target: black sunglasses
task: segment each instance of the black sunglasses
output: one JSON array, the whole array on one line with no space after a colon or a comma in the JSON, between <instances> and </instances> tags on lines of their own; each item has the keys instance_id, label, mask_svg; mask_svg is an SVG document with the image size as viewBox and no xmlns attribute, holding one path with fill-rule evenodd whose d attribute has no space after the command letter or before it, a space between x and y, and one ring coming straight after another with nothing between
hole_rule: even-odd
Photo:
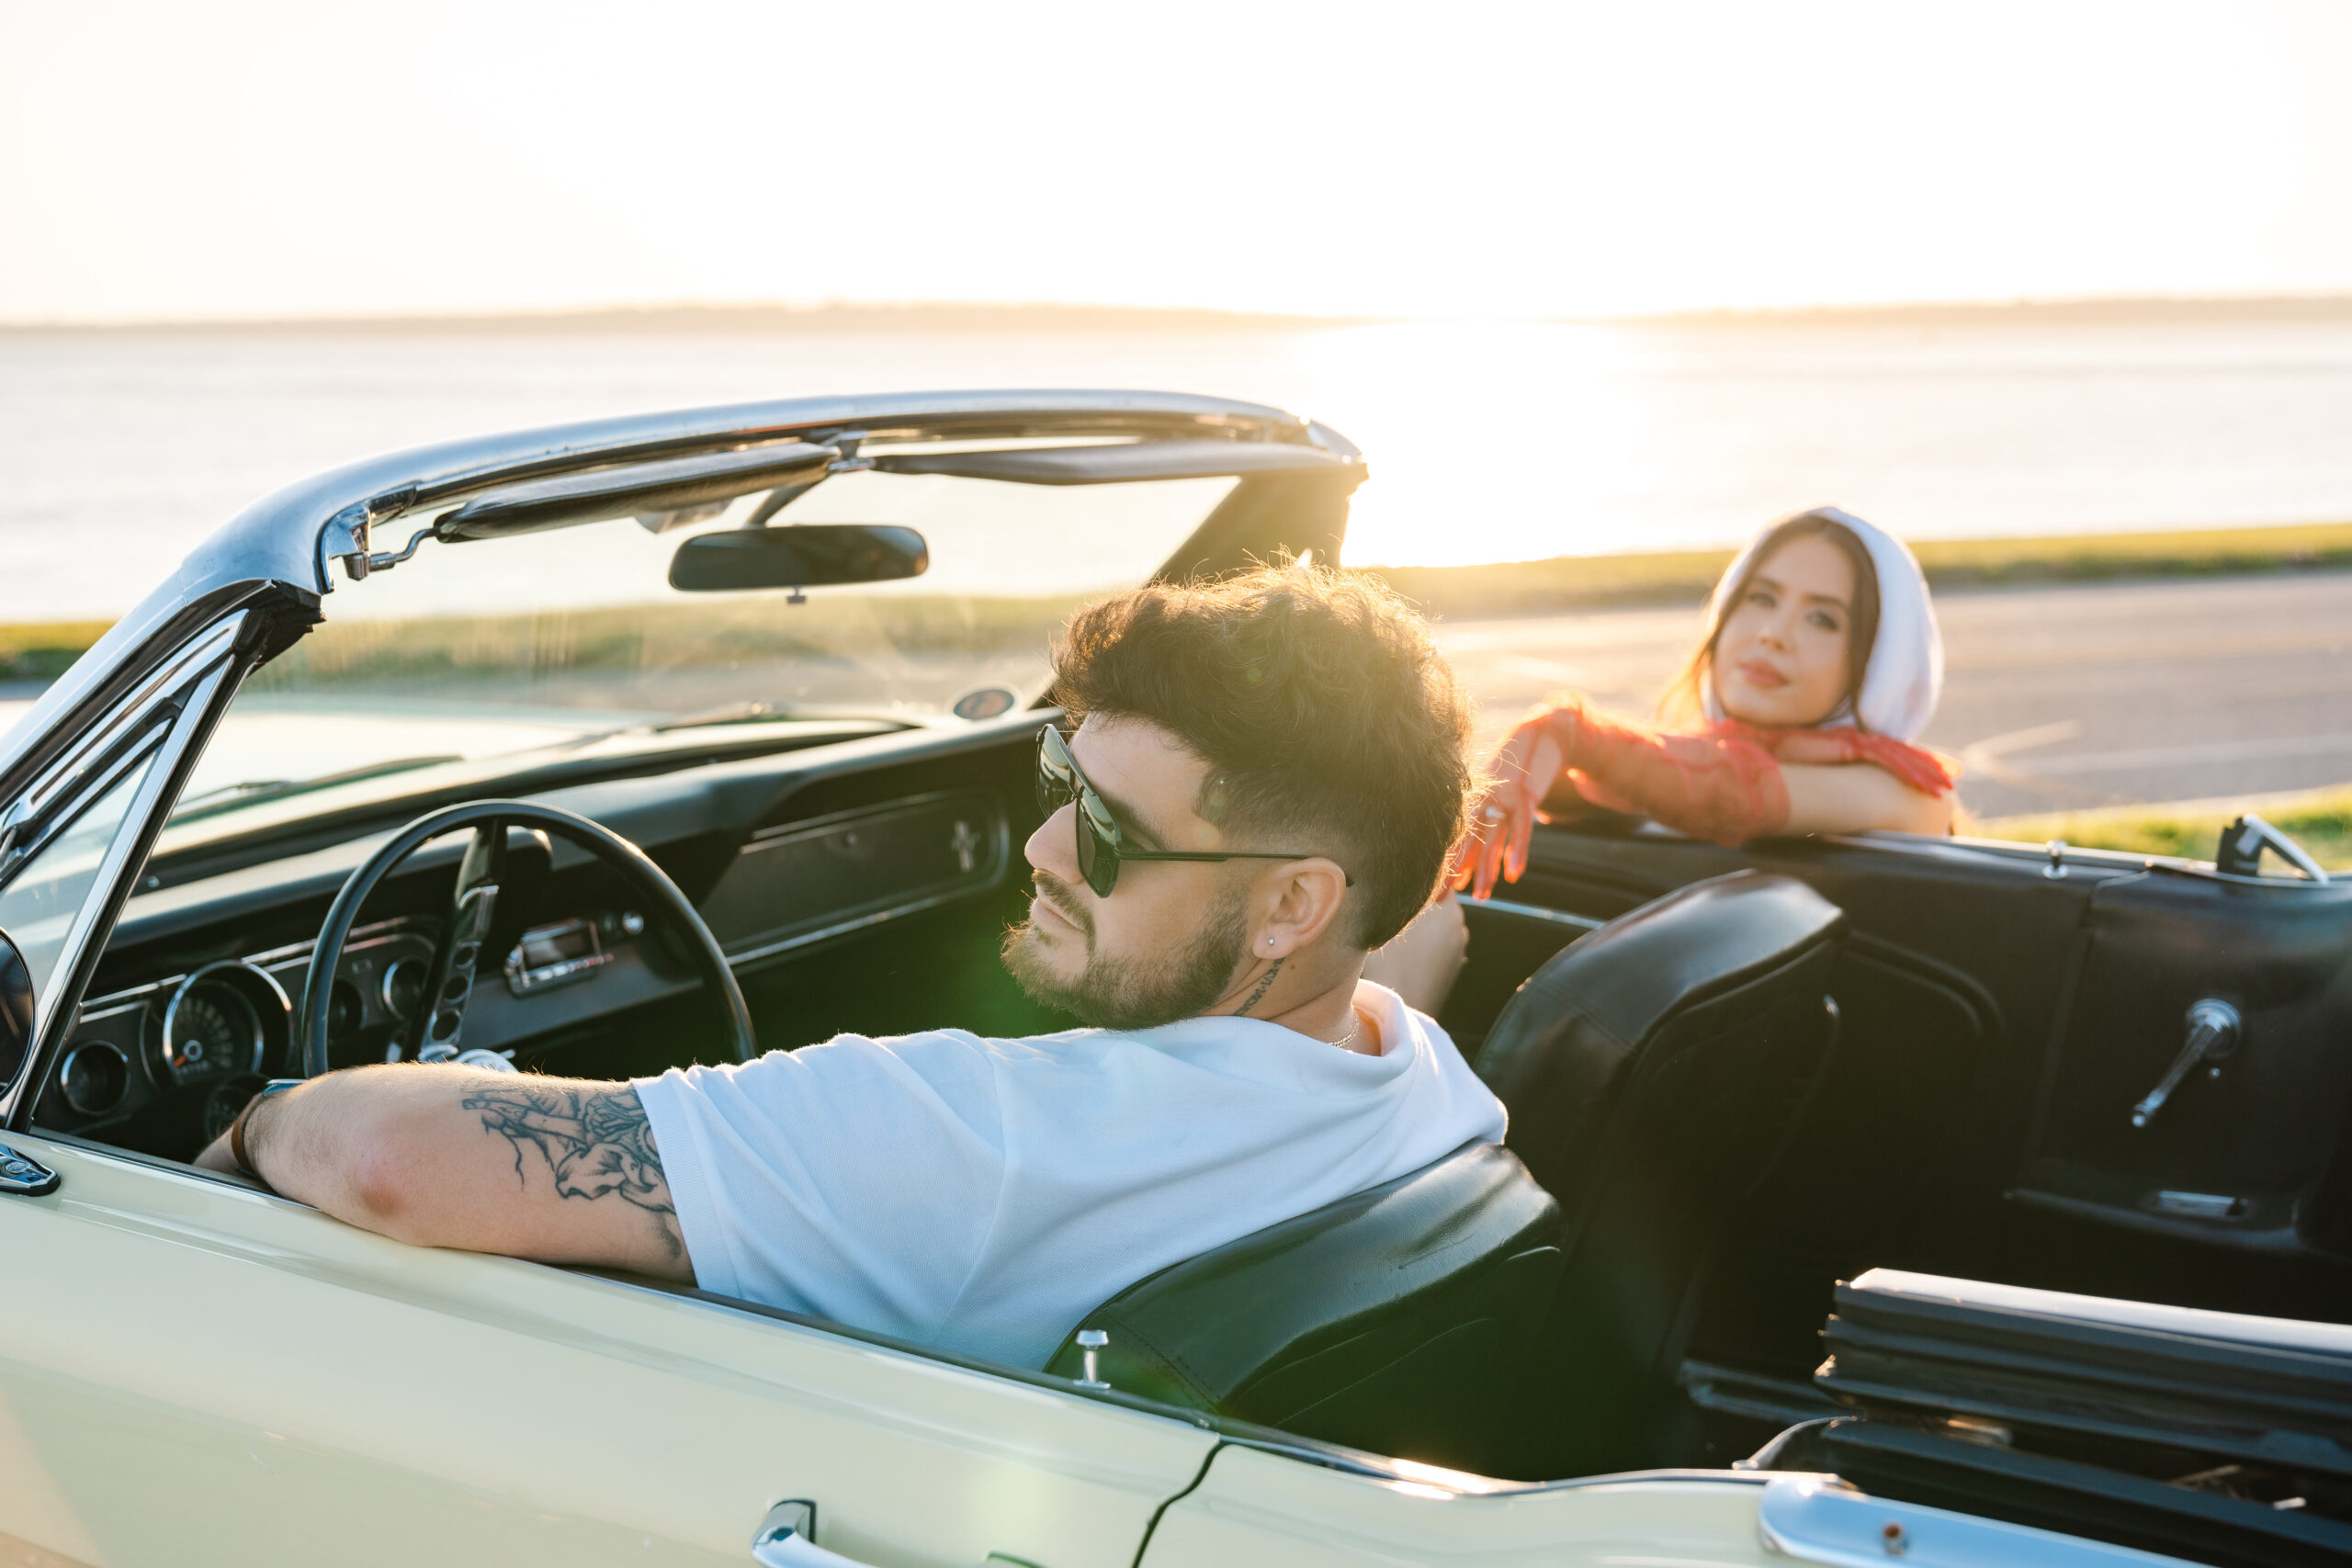
<instances>
[{"instance_id":1,"label":"black sunglasses","mask_svg":"<svg viewBox=\"0 0 2352 1568\"><path fill-rule=\"evenodd\" d=\"M1121 829L1107 805L1082 774L1061 732L1050 724L1039 730L1035 787L1038 807L1048 818L1067 803L1076 801L1077 859L1081 874L1098 897L1108 897L1115 887L1122 861L1217 863L1250 858L1285 860L1315 858L1303 853L1266 852L1195 852L1137 850L1123 847Z\"/></svg>"}]
</instances>

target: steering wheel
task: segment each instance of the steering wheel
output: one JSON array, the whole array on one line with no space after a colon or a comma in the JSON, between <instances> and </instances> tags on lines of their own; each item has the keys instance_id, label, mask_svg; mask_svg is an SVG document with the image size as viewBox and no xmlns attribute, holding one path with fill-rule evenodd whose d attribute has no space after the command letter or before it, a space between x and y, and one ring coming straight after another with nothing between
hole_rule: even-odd
<instances>
[{"instance_id":1,"label":"steering wheel","mask_svg":"<svg viewBox=\"0 0 2352 1568\"><path fill-rule=\"evenodd\" d=\"M340 959L361 905L392 869L426 840L468 827L474 832L458 874L448 916L435 948L424 998L417 1058L425 1061L458 1059L463 1016L492 921L506 854L506 829L510 824L540 829L576 843L623 876L686 940L701 979L722 998L727 1010L729 1042L735 1060L750 1061L759 1053L748 1006L717 939L682 891L638 846L587 818L548 806L510 799L463 803L422 817L401 830L347 879L324 919L310 964L302 1009L303 1077L328 1073L329 1000ZM513 1070L502 1056L463 1052L464 1058Z\"/></svg>"}]
</instances>

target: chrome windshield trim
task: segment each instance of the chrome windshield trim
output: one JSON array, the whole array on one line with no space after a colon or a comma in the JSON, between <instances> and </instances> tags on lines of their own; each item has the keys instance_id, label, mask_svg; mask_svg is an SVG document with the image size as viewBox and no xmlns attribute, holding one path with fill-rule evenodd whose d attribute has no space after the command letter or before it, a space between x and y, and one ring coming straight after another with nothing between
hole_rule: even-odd
<instances>
[{"instance_id":1,"label":"chrome windshield trim","mask_svg":"<svg viewBox=\"0 0 2352 1568\"><path fill-rule=\"evenodd\" d=\"M75 917L36 1010L36 1039L24 1078L39 1078L51 1055L60 1048L72 1010L62 1004L86 986L93 939L119 908L134 859L141 857L158 822L162 800L178 786L182 772L199 739L209 731L208 717L235 665L224 652L216 664L198 680L178 719L162 743L106 851L90 889Z\"/></svg>"},{"instance_id":2,"label":"chrome windshield trim","mask_svg":"<svg viewBox=\"0 0 2352 1568\"><path fill-rule=\"evenodd\" d=\"M334 589L327 563L359 543L367 526L493 487L543 480L599 468L821 438L837 430L856 430L862 440L911 441L1091 434L1144 436L1222 432L1242 438L1327 446L1300 417L1270 406L1187 394L1144 391L1073 389L927 392L738 404L556 426L447 443L367 459L299 483L256 502L191 556L182 573L206 567L208 556L259 553L277 567L277 578L325 595Z\"/></svg>"},{"instance_id":3,"label":"chrome windshield trim","mask_svg":"<svg viewBox=\"0 0 2352 1568\"><path fill-rule=\"evenodd\" d=\"M159 662L137 689L124 698L81 745L21 795L11 816L29 822L52 813L58 805L83 795L82 784L94 772L113 771L113 757L123 745L144 746L140 731L155 720L159 707L181 700L194 672L226 655L243 627L244 615L241 612L228 616L211 631L191 641L180 652Z\"/></svg>"}]
</instances>

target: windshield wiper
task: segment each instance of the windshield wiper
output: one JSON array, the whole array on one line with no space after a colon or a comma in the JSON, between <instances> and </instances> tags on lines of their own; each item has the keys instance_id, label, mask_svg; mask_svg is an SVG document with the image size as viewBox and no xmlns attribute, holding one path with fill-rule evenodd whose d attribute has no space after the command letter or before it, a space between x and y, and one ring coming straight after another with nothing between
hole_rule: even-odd
<instances>
[{"instance_id":1,"label":"windshield wiper","mask_svg":"<svg viewBox=\"0 0 2352 1568\"><path fill-rule=\"evenodd\" d=\"M223 785L182 799L170 815L170 820L181 821L216 814L262 801L466 760L459 754L432 754L392 760L300 780L248 780Z\"/></svg>"}]
</instances>

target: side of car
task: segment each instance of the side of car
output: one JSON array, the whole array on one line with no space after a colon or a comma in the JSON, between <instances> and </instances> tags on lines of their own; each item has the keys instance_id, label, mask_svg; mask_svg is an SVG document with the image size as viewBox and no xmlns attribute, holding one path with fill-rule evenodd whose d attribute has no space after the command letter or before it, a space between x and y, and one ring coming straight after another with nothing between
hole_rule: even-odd
<instances>
[{"instance_id":1,"label":"side of car","mask_svg":"<svg viewBox=\"0 0 2352 1568\"><path fill-rule=\"evenodd\" d=\"M1770 1426L1829 1413L1810 1381L1836 1281L1883 1266L2277 1317L2352 1320L2352 1063L2338 1047L2352 1021L2352 886L2093 852L1893 835L1764 842L1736 852L1623 825L1539 829L1527 874L1491 912L1471 904L1474 973L1449 1023L1471 1051L1492 1021L1498 986L1475 974L1481 942L1506 948L1535 912L1585 921L1611 918L1689 884L1745 868L1804 880L1843 908L1854 930L1831 988L1841 1014L1838 1042L1787 1153L1731 1235L1690 1329L1684 1382L1700 1413L1694 1461L1726 1462L1760 1442Z\"/></svg>"},{"instance_id":2,"label":"side of car","mask_svg":"<svg viewBox=\"0 0 2352 1568\"><path fill-rule=\"evenodd\" d=\"M812 1546L882 1563L1119 1564L1136 1561L1161 1514L1188 1494L1207 1508L1239 1460L1206 1484L1213 1459L1246 1448L1279 1472L1325 1479L1328 1495L1288 1506L1293 1529L1338 1543L1367 1497L1405 1502L1423 1536L1448 1536L1447 1503L1482 1489L1471 1477L1408 1478L1393 1464L1264 1436L1240 1442L1212 1422L1043 1375L976 1365L699 1293L503 1259L402 1247L244 1184L72 1134L40 1131L32 1112L172 801L240 682L318 619L327 558L367 554L370 505L332 478L303 493L294 531L232 525L53 689L0 756L0 903L22 973L6 1000L0 1247L12 1278L0 1328L0 1528L11 1552L36 1562L741 1562L761 1530L763 1561L811 1561ZM1737 1562L1757 1557L1752 1483L1663 1484L1676 1506L1576 1492L1534 1515L1496 1505L1508 1539L1551 1562L1674 1513L1671 1533ZM1329 509L1308 508L1314 547L1336 547ZM1262 543L1229 525L1204 557ZM1172 1536L1159 1560L1198 1560Z\"/></svg>"},{"instance_id":3,"label":"side of car","mask_svg":"<svg viewBox=\"0 0 2352 1568\"><path fill-rule=\"evenodd\" d=\"M367 534L430 491L458 502L504 475L516 506L576 508L606 471L565 488L564 469L674 465L630 493L629 507L697 503L788 447L783 474L843 462L854 405L815 418L807 407L712 412L443 454L422 478L382 464L312 482L227 530L62 681L0 750L0 919L25 961L22 985L0 987L0 1115L11 1155L0 1176L0 1253L12 1267L0 1322L0 1535L36 1562L736 1562L902 1565L1324 1562L1841 1562L1916 1528L1973 1543L1953 1561L2009 1561L2056 1538L1838 1490L1815 1475L1715 1469L1515 1483L1342 1449L1035 1371L989 1366L690 1290L390 1243L228 1178L35 1122L33 1112L173 799L237 684L318 619L331 559L356 580L394 562ZM1304 470L1361 478L1351 449L1283 415L1276 434L1317 456L1268 449L1250 460L1272 477L1188 540L1178 569L1209 568L1282 547L1336 551L1345 519L1345 489L1299 490ZM1091 418L1272 429L1271 411L1103 393L1085 407L1039 412L1008 395L976 395L970 419L1049 431ZM991 478L1015 461L1150 478L1161 459L1235 468L1230 453L1094 446L1072 457L950 452L942 460ZM1500 912L1523 959L1637 903L1635 875L1613 909L1533 882L1527 908ZM959 754L913 732L813 747L808 771L844 778L916 755L952 773ZM967 758L1003 752L1006 734L975 728ZM715 776L748 787L744 763L710 764Z\"/></svg>"}]
</instances>

